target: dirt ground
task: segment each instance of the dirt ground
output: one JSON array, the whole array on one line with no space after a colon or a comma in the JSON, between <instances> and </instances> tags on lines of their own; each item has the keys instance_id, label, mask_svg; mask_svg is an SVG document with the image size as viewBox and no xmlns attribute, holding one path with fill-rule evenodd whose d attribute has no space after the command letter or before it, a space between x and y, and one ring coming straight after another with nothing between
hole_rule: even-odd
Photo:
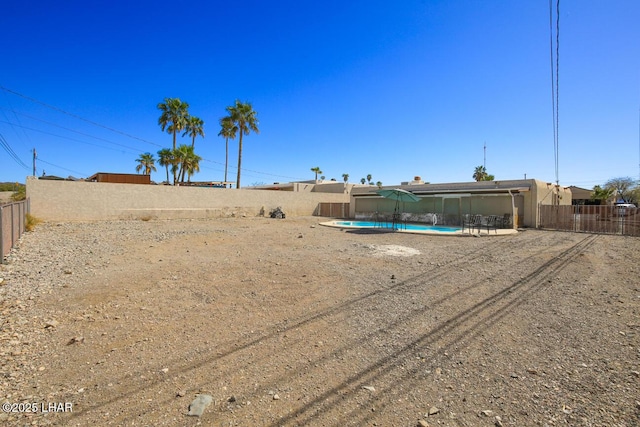
<instances>
[{"instance_id":1,"label":"dirt ground","mask_svg":"<svg viewBox=\"0 0 640 427\"><path fill-rule=\"evenodd\" d=\"M46 224L27 234L0 270L0 400L15 405L0 415L1 425L138 426L639 426L640 418L640 238L528 230L510 236L462 237L344 231L319 225L320 217L276 219L259 218ZM188 416L189 406L198 393L214 398L201 417ZM29 414L24 403L36 403Z\"/></svg>"}]
</instances>

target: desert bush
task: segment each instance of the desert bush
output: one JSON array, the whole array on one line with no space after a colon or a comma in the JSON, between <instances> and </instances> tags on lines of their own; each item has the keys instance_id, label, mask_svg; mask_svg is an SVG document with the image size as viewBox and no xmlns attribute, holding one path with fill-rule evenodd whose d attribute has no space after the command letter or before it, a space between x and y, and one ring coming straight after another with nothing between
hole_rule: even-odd
<instances>
[{"instance_id":1,"label":"desert bush","mask_svg":"<svg viewBox=\"0 0 640 427\"><path fill-rule=\"evenodd\" d=\"M29 213L26 214L25 230L28 231L32 231L34 230L36 225L42 222L43 221Z\"/></svg>"},{"instance_id":2,"label":"desert bush","mask_svg":"<svg viewBox=\"0 0 640 427\"><path fill-rule=\"evenodd\" d=\"M19 186L14 192L11 196L11 200L14 201L21 201L26 199L26 187L24 186Z\"/></svg>"}]
</instances>

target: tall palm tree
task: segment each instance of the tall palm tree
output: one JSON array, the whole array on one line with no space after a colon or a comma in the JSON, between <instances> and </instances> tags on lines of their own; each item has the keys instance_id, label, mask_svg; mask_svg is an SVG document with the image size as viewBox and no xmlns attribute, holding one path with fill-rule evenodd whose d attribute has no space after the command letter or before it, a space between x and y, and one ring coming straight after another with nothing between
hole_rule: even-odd
<instances>
[{"instance_id":1,"label":"tall palm tree","mask_svg":"<svg viewBox=\"0 0 640 427\"><path fill-rule=\"evenodd\" d=\"M164 103L160 103L156 106L162 113L158 121L158 123L163 131L173 134L173 149L176 150L176 134L185 129L188 113L189 104L180 100L179 98L165 98Z\"/></svg>"},{"instance_id":2,"label":"tall palm tree","mask_svg":"<svg viewBox=\"0 0 640 427\"><path fill-rule=\"evenodd\" d=\"M370 174L368 174L366 178L367 178L367 182L371 185L372 183L372 175Z\"/></svg>"},{"instance_id":3,"label":"tall palm tree","mask_svg":"<svg viewBox=\"0 0 640 427\"><path fill-rule=\"evenodd\" d=\"M204 133L204 121L198 117L192 116L188 116L186 120L185 131L182 136L189 135L192 139L192 147L196 146L195 145L195 140L198 135L204 138L205 134Z\"/></svg>"},{"instance_id":4,"label":"tall palm tree","mask_svg":"<svg viewBox=\"0 0 640 427\"><path fill-rule=\"evenodd\" d=\"M483 166L477 166L472 177L477 182L485 180L486 176L488 175L485 167Z\"/></svg>"},{"instance_id":5,"label":"tall palm tree","mask_svg":"<svg viewBox=\"0 0 640 427\"><path fill-rule=\"evenodd\" d=\"M315 173L315 178L316 184L318 181L318 174L322 174L323 173L320 168L321 167L318 166L311 168L311 171Z\"/></svg>"},{"instance_id":6,"label":"tall palm tree","mask_svg":"<svg viewBox=\"0 0 640 427\"><path fill-rule=\"evenodd\" d=\"M366 179L365 178L361 178L361 180L360 180L363 185L366 183Z\"/></svg>"},{"instance_id":7,"label":"tall palm tree","mask_svg":"<svg viewBox=\"0 0 640 427\"><path fill-rule=\"evenodd\" d=\"M140 155L136 161L138 164L136 167L136 172L141 172L139 171L144 170L144 175L150 175L152 171L156 171L155 160L152 154L148 152Z\"/></svg>"},{"instance_id":8,"label":"tall palm tree","mask_svg":"<svg viewBox=\"0 0 640 427\"><path fill-rule=\"evenodd\" d=\"M230 117L222 117L219 121L221 129L218 135L225 138L225 171L224 175L225 187L226 188L228 165L228 159L229 145L228 143L229 139L235 139L238 129L234 124Z\"/></svg>"},{"instance_id":9,"label":"tall palm tree","mask_svg":"<svg viewBox=\"0 0 640 427\"><path fill-rule=\"evenodd\" d=\"M236 99L234 106L228 106L226 109L229 114L229 117L232 123L237 127L239 134L238 169L237 173L236 188L240 188L241 171L242 151L243 135L247 135L252 131L259 134L257 113L253 110L252 105L248 102L243 103Z\"/></svg>"},{"instance_id":10,"label":"tall palm tree","mask_svg":"<svg viewBox=\"0 0 640 427\"><path fill-rule=\"evenodd\" d=\"M174 159L173 150L168 148L164 148L158 151L159 160L158 161L159 165L166 168L166 183L169 184L169 166L173 165Z\"/></svg>"},{"instance_id":11,"label":"tall palm tree","mask_svg":"<svg viewBox=\"0 0 640 427\"><path fill-rule=\"evenodd\" d=\"M349 178L349 174L345 173L343 174L342 175L343 179L346 185L346 182L347 184Z\"/></svg>"}]
</instances>

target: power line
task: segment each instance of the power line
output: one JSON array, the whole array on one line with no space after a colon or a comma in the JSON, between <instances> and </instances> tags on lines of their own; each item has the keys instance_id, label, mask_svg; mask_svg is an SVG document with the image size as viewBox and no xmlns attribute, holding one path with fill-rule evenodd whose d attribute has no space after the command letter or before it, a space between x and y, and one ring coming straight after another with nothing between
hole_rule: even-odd
<instances>
[{"instance_id":1,"label":"power line","mask_svg":"<svg viewBox=\"0 0 640 427\"><path fill-rule=\"evenodd\" d=\"M16 111L14 110L10 100L7 93L4 93L4 96L10 108L7 109L12 112L17 122L20 123L20 120L16 113ZM14 131L19 141L23 143L19 133L14 127ZM23 129L22 132L27 140L28 142L29 138L29 137ZM3 115L8 121L9 119L4 111L3 112ZM0 107L4 110L8 110L3 107Z\"/></svg>"},{"instance_id":2,"label":"power line","mask_svg":"<svg viewBox=\"0 0 640 427\"><path fill-rule=\"evenodd\" d=\"M44 102L5 87L0 84L0 90L23 98L27 100L41 105L53 110L93 125L151 145L162 148L162 145L144 139L96 122L82 117L76 114L68 112L60 108L48 104ZM120 144L114 142L77 131L72 130L55 124L20 113L23 115L50 125L82 135L100 140L129 149L136 150L135 155L144 152L133 147ZM114 149L110 147L106 147L75 139L54 134L44 131L27 127L22 125L17 125L8 121L0 121L9 125L47 134L58 137L78 142L103 148ZM251 169L241 168L241 170L267 176L297 180L302 179L288 176L252 170ZM218 162L202 158L204 161L208 161L212 163L223 164ZM233 168L230 164L229 168Z\"/></svg>"},{"instance_id":3,"label":"power line","mask_svg":"<svg viewBox=\"0 0 640 427\"><path fill-rule=\"evenodd\" d=\"M82 117L72 113L66 111L62 109L48 104L20 93L4 87L0 84L0 90L8 92L21 97L35 103L42 105L55 111L57 111L72 117L93 125L122 135L127 137L147 143L156 146L161 146L155 143L133 135L118 130Z\"/></svg>"},{"instance_id":4,"label":"power line","mask_svg":"<svg viewBox=\"0 0 640 427\"><path fill-rule=\"evenodd\" d=\"M77 142L88 145L90 145L106 149L121 151L126 151L132 154L137 154L141 152L135 150L135 152L112 147L109 147L73 138L37 129L32 128L25 126L14 124L0 120L0 123L6 123L25 129L32 131L41 133L59 138ZM101 138L95 137L75 131L69 129L63 128L63 129L78 133L82 135L87 136L94 138L103 140L127 149L130 149L131 147L120 144L110 142Z\"/></svg>"},{"instance_id":5,"label":"power line","mask_svg":"<svg viewBox=\"0 0 640 427\"><path fill-rule=\"evenodd\" d=\"M63 167L46 161L38 157L38 161L55 167L63 170L81 175L88 176L88 174L69 169Z\"/></svg>"},{"instance_id":6,"label":"power line","mask_svg":"<svg viewBox=\"0 0 640 427\"><path fill-rule=\"evenodd\" d=\"M2 134L0 134L0 144L3 148L16 163L21 166L28 170L29 168L19 157L14 151L10 145L6 140Z\"/></svg>"},{"instance_id":7,"label":"power line","mask_svg":"<svg viewBox=\"0 0 640 427\"><path fill-rule=\"evenodd\" d=\"M552 0L549 0L549 17L550 39L550 53L551 75L552 114L553 122L554 156L554 164L556 184L559 184L559 102L559 15L560 0L556 1L556 41L555 46L556 50L555 55L555 74L554 71L554 58L553 25L553 11Z\"/></svg>"},{"instance_id":8,"label":"power line","mask_svg":"<svg viewBox=\"0 0 640 427\"><path fill-rule=\"evenodd\" d=\"M45 120L39 119L33 116L23 113L19 113L19 114L36 121L71 132L84 136L106 142L111 144L130 149L136 149L130 146L111 141L107 139L100 137L95 136L82 132L65 127ZM47 133L47 132L27 127L20 124L16 124L6 121L1 121L0 119L0 123L4 123L22 128L32 130L38 132ZM155 145L160 146L159 143ZM0 109L4 109L2 106ZM58 134L53 136L59 136ZM60 136L62 138L66 138L61 136Z\"/></svg>"}]
</instances>

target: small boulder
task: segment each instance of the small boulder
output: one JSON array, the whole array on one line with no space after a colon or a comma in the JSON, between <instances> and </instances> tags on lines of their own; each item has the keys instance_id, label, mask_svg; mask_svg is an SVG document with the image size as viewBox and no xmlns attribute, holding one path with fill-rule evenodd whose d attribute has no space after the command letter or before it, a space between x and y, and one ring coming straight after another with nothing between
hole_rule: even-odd
<instances>
[{"instance_id":1,"label":"small boulder","mask_svg":"<svg viewBox=\"0 0 640 427\"><path fill-rule=\"evenodd\" d=\"M206 407L212 403L213 399L211 395L205 394L197 394L195 399L193 400L189 406L187 416L195 416L199 417L203 414Z\"/></svg>"}]
</instances>

